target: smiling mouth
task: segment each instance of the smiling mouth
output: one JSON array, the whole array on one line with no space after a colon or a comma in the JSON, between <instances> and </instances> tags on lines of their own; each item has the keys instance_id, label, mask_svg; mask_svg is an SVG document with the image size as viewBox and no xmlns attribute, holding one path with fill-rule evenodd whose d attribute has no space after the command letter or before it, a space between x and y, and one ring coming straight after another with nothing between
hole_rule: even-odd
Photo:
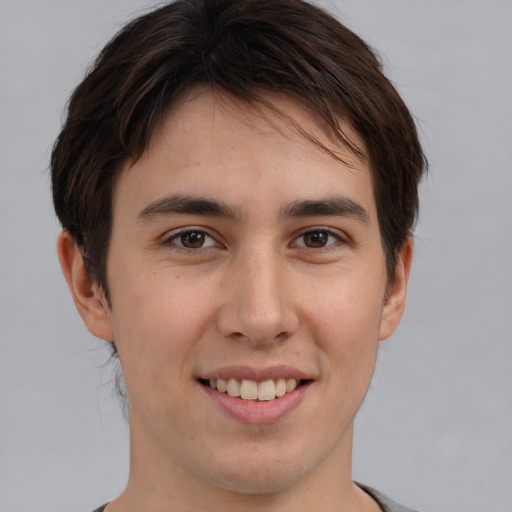
<instances>
[{"instance_id":1,"label":"smiling mouth","mask_svg":"<svg viewBox=\"0 0 512 512\"><path fill-rule=\"evenodd\" d=\"M290 379L279 378L281 379L270 379L260 382L253 380L246 379L240 380L234 378L226 379L199 379L199 382L203 385L235 398L252 401L272 401L292 392L297 388L311 381L308 380Z\"/></svg>"}]
</instances>

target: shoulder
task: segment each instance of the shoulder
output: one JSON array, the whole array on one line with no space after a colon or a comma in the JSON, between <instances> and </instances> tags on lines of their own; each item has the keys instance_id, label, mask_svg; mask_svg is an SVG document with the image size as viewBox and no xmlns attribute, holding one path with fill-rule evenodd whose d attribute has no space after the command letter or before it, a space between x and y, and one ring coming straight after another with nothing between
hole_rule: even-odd
<instances>
[{"instance_id":1,"label":"shoulder","mask_svg":"<svg viewBox=\"0 0 512 512\"><path fill-rule=\"evenodd\" d=\"M375 499L380 506L384 512L418 512L418 511L405 507L395 502L380 492L370 487L357 483L357 485L361 488L374 499Z\"/></svg>"},{"instance_id":2,"label":"shoulder","mask_svg":"<svg viewBox=\"0 0 512 512\"><path fill-rule=\"evenodd\" d=\"M403 506L397 503L390 499L386 496L378 491L370 487L358 483L357 485L370 495L371 497L375 499L380 506L384 512L419 512L412 509ZM107 504L105 504L98 508L92 512L103 512Z\"/></svg>"}]
</instances>

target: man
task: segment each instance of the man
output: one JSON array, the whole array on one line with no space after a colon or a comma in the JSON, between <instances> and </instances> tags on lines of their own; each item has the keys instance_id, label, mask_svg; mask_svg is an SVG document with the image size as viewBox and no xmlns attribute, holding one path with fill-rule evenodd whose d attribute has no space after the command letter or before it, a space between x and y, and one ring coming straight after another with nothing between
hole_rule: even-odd
<instances>
[{"instance_id":1,"label":"man","mask_svg":"<svg viewBox=\"0 0 512 512\"><path fill-rule=\"evenodd\" d=\"M130 479L120 497L98 510L115 511L407 511L370 488L353 483L351 473L352 423L368 389L380 341L392 335L403 313L412 254L412 229L418 207L417 186L426 164L410 114L365 43L323 11L299 0L178 0L129 23L104 49L90 72L70 98L68 117L52 153L52 179L55 207L64 229L58 240L59 259L78 311L91 333L110 342L120 363L128 394L131 443Z\"/></svg>"}]
</instances>

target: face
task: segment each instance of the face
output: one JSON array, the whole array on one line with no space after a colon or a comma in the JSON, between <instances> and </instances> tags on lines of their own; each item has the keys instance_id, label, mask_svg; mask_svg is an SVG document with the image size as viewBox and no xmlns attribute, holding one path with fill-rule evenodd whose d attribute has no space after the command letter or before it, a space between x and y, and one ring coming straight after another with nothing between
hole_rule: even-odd
<instances>
[{"instance_id":1,"label":"face","mask_svg":"<svg viewBox=\"0 0 512 512\"><path fill-rule=\"evenodd\" d=\"M129 395L133 459L158 461L159 475L170 470L209 485L240 492L263 493L287 489L301 481L350 472L351 424L369 386L380 340L392 334L402 312L407 272L400 258L395 281L387 278L369 167L330 141L309 116L291 101L271 97L271 101L324 144L338 152L350 167L339 162L302 136L286 122L263 108L254 109L227 97L197 90L171 111L140 160L122 171L114 191L112 234L107 267L111 307L100 320L85 317L91 332L116 342Z\"/></svg>"}]
</instances>

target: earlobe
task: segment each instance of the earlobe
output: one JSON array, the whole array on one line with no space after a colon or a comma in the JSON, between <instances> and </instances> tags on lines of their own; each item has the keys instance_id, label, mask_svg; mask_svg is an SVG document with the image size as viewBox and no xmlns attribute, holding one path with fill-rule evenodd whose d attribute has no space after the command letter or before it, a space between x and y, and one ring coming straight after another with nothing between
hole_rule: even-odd
<instances>
[{"instance_id":1,"label":"earlobe","mask_svg":"<svg viewBox=\"0 0 512 512\"><path fill-rule=\"evenodd\" d=\"M94 335L102 339L112 341L114 336L110 320L110 313L107 302L97 285L92 282L89 274L84 263L82 252L68 231L62 231L59 236L57 242L58 255L62 270L73 298L75 305L85 324L89 331Z\"/></svg>"},{"instance_id":2,"label":"earlobe","mask_svg":"<svg viewBox=\"0 0 512 512\"><path fill-rule=\"evenodd\" d=\"M410 236L404 243L398 255L395 270L395 274L390 284L383 308L382 318L380 328L379 339L383 340L391 336L398 326L405 308L408 281L413 255L413 242Z\"/></svg>"}]
</instances>

